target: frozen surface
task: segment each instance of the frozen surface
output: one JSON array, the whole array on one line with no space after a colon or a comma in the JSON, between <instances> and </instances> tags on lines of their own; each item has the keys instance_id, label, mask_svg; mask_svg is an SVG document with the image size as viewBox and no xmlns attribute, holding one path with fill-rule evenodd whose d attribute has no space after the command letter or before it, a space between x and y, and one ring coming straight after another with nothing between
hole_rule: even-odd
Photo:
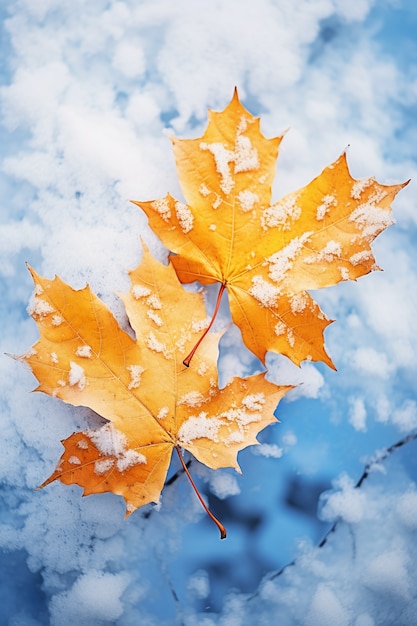
<instances>
[{"instance_id":1,"label":"frozen surface","mask_svg":"<svg viewBox=\"0 0 417 626\"><path fill-rule=\"evenodd\" d=\"M415 561L417 524L416 441L405 439L417 430L416 293L415 243L417 234L416 189L416 7L410 2L270 0L209 3L198 0L95 0L5 0L0 6L0 280L1 284L0 411L2 434L0 446L0 622L10 626L120 625L245 626L249 623L318 626L412 626L417 622ZM198 502L175 461L160 506L142 509L124 521L124 503L112 494L80 498L80 488L54 484L39 492L34 489L51 473L63 449L59 442L74 431L97 425L98 416L30 391L36 384L30 373L3 353L22 354L37 340L36 328L26 311L33 290L25 261L50 278L56 273L77 289L88 283L126 326L123 308L115 294L129 290L128 270L139 264L142 238L157 258L165 261L167 252L148 228L146 218L128 199L157 200L169 193L181 200L168 134L195 138L203 133L208 108L223 110L237 85L243 104L262 118L261 129L269 137L287 132L281 147L273 200L306 184L347 147L351 175L387 184L413 178L394 203L395 224L375 242L375 257L384 271L313 294L329 317L338 320L326 330L327 348L339 371L306 362L299 369L278 356L268 355L269 379L281 384L298 384L276 413L281 422L261 433L261 445L238 455L243 475L223 469L214 474L193 460L190 469L212 508L228 528L228 538L221 542ZM233 376L251 374L260 365L242 346L238 330L232 327L222 339L220 378L223 385ZM251 145L239 144L231 155L212 145L226 187L231 158L243 168L257 165ZM291 220L297 203L291 201L265 213L265 225ZM181 201L174 207L185 233L194 226ZM70 385L84 385L83 367L72 367ZM316 219L322 220L334 199L324 194ZM380 459L357 489L363 468L371 459ZM291 264L291 254L273 259L276 268ZM275 298L258 283L253 286L261 299ZM246 193L238 199L247 211L255 199ZM216 289L207 288L208 309L214 308ZM381 452L401 440L409 441L385 457ZM140 384L141 371L131 370L131 387ZM225 297L218 326L229 320ZM334 256L338 248L331 244L320 254ZM29 305L41 307L41 293ZM80 355L89 361L88 345ZM336 524L320 547L322 537Z\"/></svg>"}]
</instances>

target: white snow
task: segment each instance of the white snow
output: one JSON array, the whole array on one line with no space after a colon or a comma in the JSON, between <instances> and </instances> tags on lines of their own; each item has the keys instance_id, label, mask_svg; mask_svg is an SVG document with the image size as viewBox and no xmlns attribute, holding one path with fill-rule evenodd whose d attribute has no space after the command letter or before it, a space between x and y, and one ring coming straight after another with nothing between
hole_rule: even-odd
<instances>
[{"instance_id":1,"label":"white snow","mask_svg":"<svg viewBox=\"0 0 417 626\"><path fill-rule=\"evenodd\" d=\"M156 200L151 203L152 208L162 217L164 221L169 221L171 217L171 211L168 199L167 198L163 198L163 199Z\"/></svg>"},{"instance_id":2,"label":"white snow","mask_svg":"<svg viewBox=\"0 0 417 626\"><path fill-rule=\"evenodd\" d=\"M311 234L310 232L306 232L299 237L295 237L290 243L281 250L270 256L267 260L269 264L269 274L272 280L276 282L282 281L287 273L292 269L294 262L299 254L302 250L304 245L308 240Z\"/></svg>"},{"instance_id":3,"label":"white snow","mask_svg":"<svg viewBox=\"0 0 417 626\"><path fill-rule=\"evenodd\" d=\"M127 368L130 373L130 378L131 378L130 382L128 386L128 389L135 389L139 387L141 382L141 378L144 371L145 371L143 367L139 365L131 365L127 367Z\"/></svg>"},{"instance_id":4,"label":"white snow","mask_svg":"<svg viewBox=\"0 0 417 626\"><path fill-rule=\"evenodd\" d=\"M83 358L91 358L92 354L92 349L90 345L84 344L84 345L77 347L75 354L80 357Z\"/></svg>"},{"instance_id":5,"label":"white snow","mask_svg":"<svg viewBox=\"0 0 417 626\"><path fill-rule=\"evenodd\" d=\"M175 208L176 214L180 224L181 228L184 233L188 233L192 230L194 221L194 217L189 207L183 203L176 201L175 204Z\"/></svg>"},{"instance_id":6,"label":"white snow","mask_svg":"<svg viewBox=\"0 0 417 626\"><path fill-rule=\"evenodd\" d=\"M207 438L217 442L218 440L218 432L223 423L218 417L208 417L207 412L200 412L199 416L191 416L182 424L178 432L178 440L184 444L190 444L195 440L201 438Z\"/></svg>"},{"instance_id":7,"label":"white snow","mask_svg":"<svg viewBox=\"0 0 417 626\"><path fill-rule=\"evenodd\" d=\"M166 418L169 414L169 407L165 406L160 409L157 414L157 418L162 420Z\"/></svg>"},{"instance_id":8,"label":"white snow","mask_svg":"<svg viewBox=\"0 0 417 626\"><path fill-rule=\"evenodd\" d=\"M128 443L125 435L109 423L94 431L89 431L88 435L95 445L102 456L111 458L101 458L96 462L95 467L96 473L101 474L105 472L115 464L119 472L123 472L137 464L146 464L147 460L145 455L133 449L128 447Z\"/></svg>"},{"instance_id":9,"label":"white snow","mask_svg":"<svg viewBox=\"0 0 417 626\"><path fill-rule=\"evenodd\" d=\"M299 219L301 215L301 209L297 204L298 198L298 194L291 194L289 197L285 198L263 211L261 218L261 224L264 229L275 227L278 227L286 232L291 229L293 223Z\"/></svg>"},{"instance_id":10,"label":"white snow","mask_svg":"<svg viewBox=\"0 0 417 626\"><path fill-rule=\"evenodd\" d=\"M325 215L329 213L331 207L337 206L337 202L336 198L332 195L327 195L322 198L321 204L317 207L316 216L316 220L321 221L324 219Z\"/></svg>"},{"instance_id":11,"label":"white snow","mask_svg":"<svg viewBox=\"0 0 417 626\"><path fill-rule=\"evenodd\" d=\"M415 133L414 14L410 2L271 0L207 3L180 0L174 2L20 0L6 3L1 22L0 119L0 276L1 284L0 409L2 414L0 565L3 597L0 622L16 626L92 625L184 622L204 626L244 626L248 624L347 624L357 626L416 623L416 493L413 443L402 447L363 483L364 505L359 507L351 488L337 488L342 501L332 500L333 514L345 516L351 503L360 521L339 523L322 548L316 547L321 531L315 516L287 507L284 500L292 477L313 485L331 480L345 470L355 484L367 458L417 427L416 381L416 168L410 142ZM127 200L154 200L169 192L183 201L168 136L202 137L208 109L223 110L236 84L243 104L261 118L260 127L267 138L289 129L281 145L278 165L235 174L246 183L225 199L223 189L197 177L195 197L218 212L206 221L207 235L219 241L231 199L240 212L239 191L274 181L270 210L264 211L262 234L285 246L291 225L302 228L295 201L286 212L279 199L308 184L349 142L348 161L353 176L373 176L385 184L413 179L392 205L398 225L378 238L373 252L384 271L313 294L334 323L324 333L337 373L305 362L300 369L268 353L268 376L278 384L298 383L276 411L281 423L262 432L260 440L285 451L280 458L241 453L240 493L224 501L234 521L225 520L229 538L222 543L183 475L164 489L159 510L151 505L126 519L123 498L108 493L81 498L81 488L56 482L37 492L36 487L52 472L62 452L61 439L98 425L101 419L87 408L75 407L31 390L37 383L20 363L5 357L3 353L22 354L38 339L38 327L24 312L32 286L24 260L50 279L56 274L77 290L88 282L130 333L122 303L115 294L129 291L128 269L139 265L142 238L159 261L166 262L168 252L151 231L143 212ZM261 369L232 326L222 338L219 368L224 380ZM77 383L71 388L62 357L54 364L55 344L33 356L55 372L61 386L81 397ZM60 308L39 319L51 337L69 336L69 327ZM359 204L379 204L370 186L361 191L362 181L352 181L351 211ZM352 428L349 398L364 399L367 431ZM352 260L339 260L341 278L347 279L362 246L360 231ZM190 469L200 485L218 473L193 463ZM169 230L176 205L161 201L161 223ZM338 195L331 188L318 190L309 212L314 219L325 195ZM156 412L169 403L162 388L156 399ZM101 458L112 466L105 471L117 470L117 454ZM35 296L55 307L46 287ZM245 136L251 123L239 121L239 134ZM290 428L295 444L288 450L285 441ZM213 303L218 291L207 286L208 300ZM206 360L202 343L194 365ZM295 558L295 564L277 576L278 569ZM200 156L217 164L209 150ZM261 242L248 241L247 254ZM82 459L83 448L75 448L74 455ZM315 227L327 226L327 214ZM76 363L89 363L73 353ZM226 300L222 317L228 323Z\"/></svg>"},{"instance_id":12,"label":"white snow","mask_svg":"<svg viewBox=\"0 0 417 626\"><path fill-rule=\"evenodd\" d=\"M77 386L81 391L85 388L86 384L86 379L85 375L84 368L72 361L70 361L70 369L68 375L68 381L70 386Z\"/></svg>"},{"instance_id":13,"label":"white snow","mask_svg":"<svg viewBox=\"0 0 417 626\"><path fill-rule=\"evenodd\" d=\"M259 201L259 195L253 192L248 189L246 189L238 193L237 198L239 202L240 208L245 212L252 210L255 204Z\"/></svg>"},{"instance_id":14,"label":"white snow","mask_svg":"<svg viewBox=\"0 0 417 626\"><path fill-rule=\"evenodd\" d=\"M141 285L132 285L132 291L134 298L138 300L139 299L150 295L152 291L148 288Z\"/></svg>"},{"instance_id":15,"label":"white snow","mask_svg":"<svg viewBox=\"0 0 417 626\"><path fill-rule=\"evenodd\" d=\"M263 306L266 307L271 307L275 306L280 295L280 291L278 287L266 281L261 275L252 277L252 285L248 292Z\"/></svg>"}]
</instances>

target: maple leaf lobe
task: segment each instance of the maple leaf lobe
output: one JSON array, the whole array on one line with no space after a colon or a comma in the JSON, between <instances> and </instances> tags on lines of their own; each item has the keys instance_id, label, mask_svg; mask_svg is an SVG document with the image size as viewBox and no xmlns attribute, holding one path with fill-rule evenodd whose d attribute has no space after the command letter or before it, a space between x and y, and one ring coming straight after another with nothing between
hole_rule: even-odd
<instances>
[{"instance_id":1,"label":"maple leaf lobe","mask_svg":"<svg viewBox=\"0 0 417 626\"><path fill-rule=\"evenodd\" d=\"M109 491L124 496L128 515L138 507L158 500L165 481L173 449L181 446L210 467L237 467L237 452L256 441L256 436L262 428L274 421L273 410L288 388L275 386L265 380L263 374L243 379L236 378L222 390L217 387L217 366L219 333L210 334L190 369L183 367L182 360L208 322L202 295L186 292L180 284L171 263L167 266L156 262L145 246L140 267L130 272L131 288L121 296L136 338L123 331L107 306L94 295L88 287L76 291L58 277L48 281L30 268L35 285L30 311L39 328L40 340L21 359L29 365L39 382L38 390L77 406L88 406L108 421L100 427L75 433L63 441L64 451L56 469L41 487L55 480L82 487L84 495Z\"/></svg>"},{"instance_id":2,"label":"maple leaf lobe","mask_svg":"<svg viewBox=\"0 0 417 626\"><path fill-rule=\"evenodd\" d=\"M259 130L259 119L252 116L241 104L235 91L233 99L223 112L209 111L209 123L202 137L195 139L172 139L179 180L187 204L179 203L170 194L161 200L135 203L145 211L151 227L174 254L170 258L181 282L220 283L227 287L232 319L240 327L245 345L264 362L267 350L284 354L298 365L304 360L322 361L334 368L324 346L324 330L331 322L306 290L324 287L361 276L377 268L371 249L372 240L392 223L390 203L403 185L382 186L373 179L355 180L350 176L345 153L305 187L271 204L271 191L279 145L282 138L266 139Z\"/></svg>"}]
</instances>

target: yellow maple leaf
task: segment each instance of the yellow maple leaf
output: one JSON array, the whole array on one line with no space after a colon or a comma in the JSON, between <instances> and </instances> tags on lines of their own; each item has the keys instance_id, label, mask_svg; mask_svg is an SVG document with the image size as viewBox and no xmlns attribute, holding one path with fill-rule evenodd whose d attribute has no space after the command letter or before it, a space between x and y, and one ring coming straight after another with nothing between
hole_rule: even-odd
<instances>
[{"instance_id":1,"label":"yellow maple leaf","mask_svg":"<svg viewBox=\"0 0 417 626\"><path fill-rule=\"evenodd\" d=\"M57 277L50 281L30 269L35 285L30 311L40 330L40 339L27 354L19 358L27 363L40 383L37 389L73 405L88 406L109 421L97 429L75 433L63 441L65 450L55 471L42 487L57 479L66 484L77 484L84 488L84 495L111 491L124 497L128 515L139 506L158 501L167 473L173 449L177 450L183 464L180 448L190 451L197 459L211 468L232 467L239 469L236 453L248 445L257 443L256 436L260 430L276 420L272 412L289 387L279 387L267 381L263 373L245 378L234 378L223 390L217 387L218 334L210 334L190 369L185 368L182 360L208 323L202 296L186 292L179 283L173 268L157 263L145 248L141 265L130 273L131 290L122 297L136 340L122 329L107 306L92 293L89 287L76 291Z\"/></svg>"},{"instance_id":2,"label":"yellow maple leaf","mask_svg":"<svg viewBox=\"0 0 417 626\"><path fill-rule=\"evenodd\" d=\"M305 187L271 204L271 188L281 138L266 139L259 130L259 119L253 116L240 104L236 90L233 99L223 112L209 111L209 123L203 137L190 140L172 139L179 180L187 205L168 195L160 200L145 202L133 201L147 213L151 227L173 253L171 260L182 283L197 281L203 284L221 283L216 311L223 290L227 288L232 319L240 327L245 345L264 362L267 350L284 354L298 365L304 360L322 361L334 367L324 348L324 329L331 323L307 291L333 285L344 280L355 279L377 269L370 245L379 233L392 223L390 205L397 192L408 183L387 186L381 185L373 178L355 180L350 176L345 153ZM188 365L195 350L183 362Z\"/></svg>"}]
</instances>

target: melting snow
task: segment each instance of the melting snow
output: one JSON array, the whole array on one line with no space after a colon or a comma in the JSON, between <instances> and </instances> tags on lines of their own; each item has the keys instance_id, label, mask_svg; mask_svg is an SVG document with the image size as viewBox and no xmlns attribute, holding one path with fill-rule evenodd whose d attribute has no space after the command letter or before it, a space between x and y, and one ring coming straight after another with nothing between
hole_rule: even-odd
<instances>
[{"instance_id":1,"label":"melting snow","mask_svg":"<svg viewBox=\"0 0 417 626\"><path fill-rule=\"evenodd\" d=\"M77 447L81 449L88 449L89 445L87 440L85 439L80 439L77 444Z\"/></svg>"},{"instance_id":2,"label":"melting snow","mask_svg":"<svg viewBox=\"0 0 417 626\"><path fill-rule=\"evenodd\" d=\"M75 465L81 465L81 461L80 460L77 456L73 455L74 456L70 456L68 460L68 463Z\"/></svg>"},{"instance_id":3,"label":"melting snow","mask_svg":"<svg viewBox=\"0 0 417 626\"><path fill-rule=\"evenodd\" d=\"M216 224L210 224L209 229L213 231L215 231L217 227Z\"/></svg>"},{"instance_id":4,"label":"melting snow","mask_svg":"<svg viewBox=\"0 0 417 626\"><path fill-rule=\"evenodd\" d=\"M188 206L182 202L176 201L175 204L175 208L176 214L182 230L184 233L188 233L193 227L194 217L190 210Z\"/></svg>"},{"instance_id":5,"label":"melting snow","mask_svg":"<svg viewBox=\"0 0 417 626\"><path fill-rule=\"evenodd\" d=\"M69 386L73 386L77 385L80 390L84 389L86 384L86 380L84 370L81 366L74 362L70 361L69 380Z\"/></svg>"}]
</instances>

